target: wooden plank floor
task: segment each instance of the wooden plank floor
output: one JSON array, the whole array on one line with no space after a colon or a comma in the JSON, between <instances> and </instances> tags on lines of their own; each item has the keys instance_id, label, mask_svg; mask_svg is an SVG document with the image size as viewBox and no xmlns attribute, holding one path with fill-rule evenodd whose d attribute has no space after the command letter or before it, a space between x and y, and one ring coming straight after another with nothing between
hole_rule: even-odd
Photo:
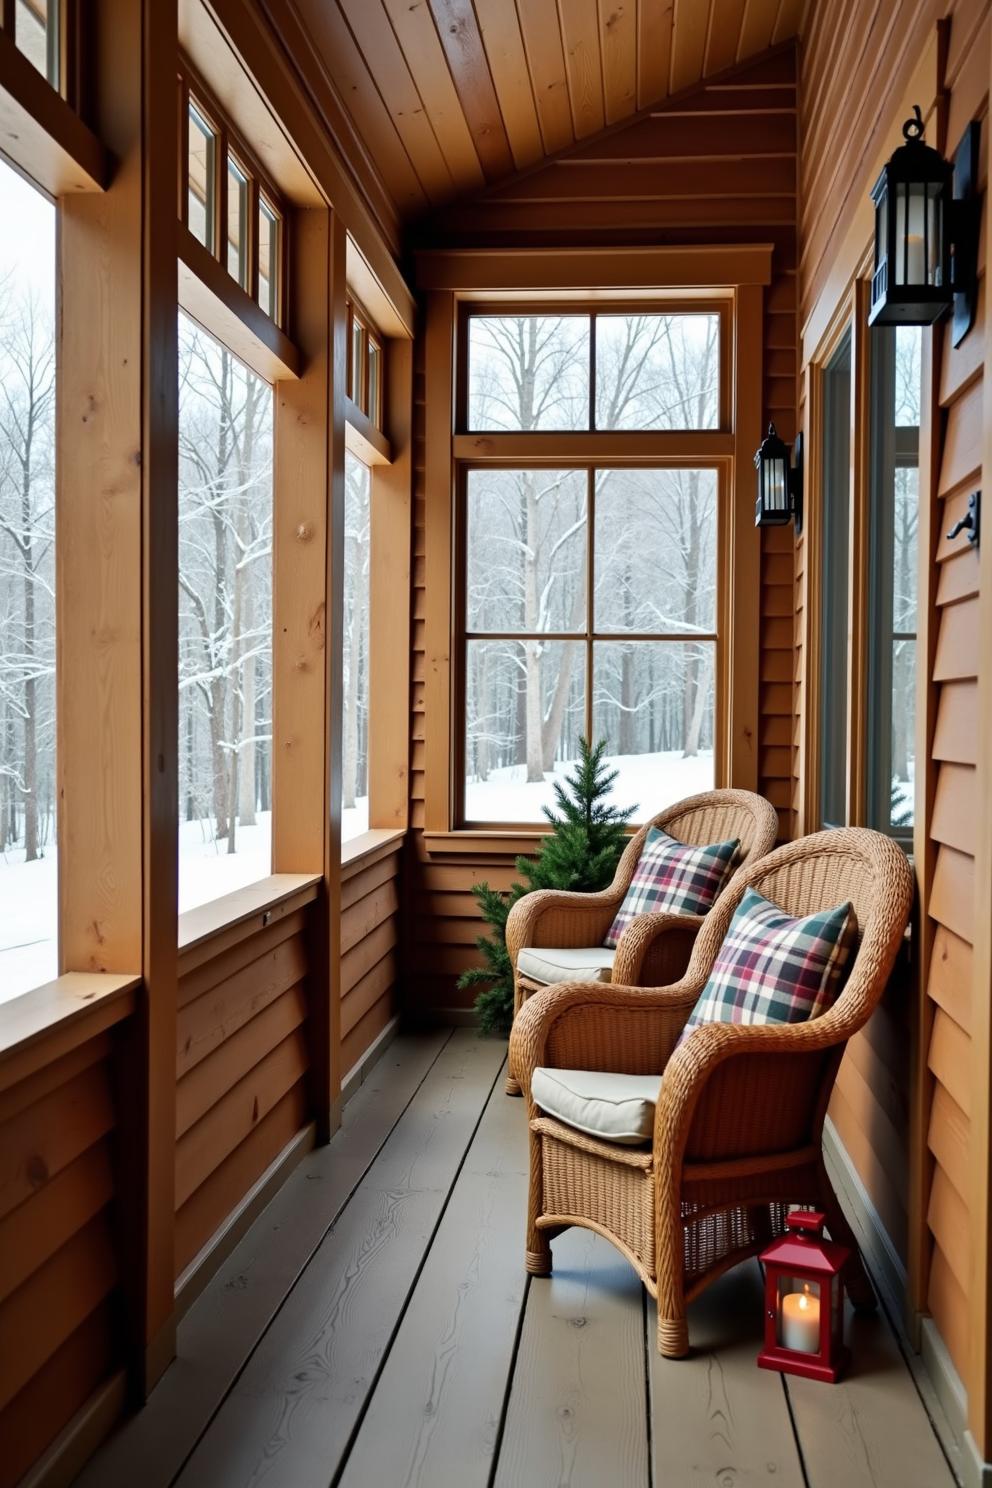
<instances>
[{"instance_id":1,"label":"wooden plank floor","mask_svg":"<svg viewBox=\"0 0 992 1488\"><path fill-rule=\"evenodd\" d=\"M522 1264L527 1149L523 1102L502 1095L503 1046L463 1030L403 1037L393 1045L349 1106L334 1142L304 1160L180 1324L179 1357L146 1406L96 1457L79 1481L82 1488L529 1488L726 1488L758 1484L788 1488L953 1488L954 1481L895 1341L882 1317L851 1320L855 1367L849 1379L833 1389L757 1370L762 1289L756 1263L741 1266L710 1289L690 1310L691 1359L662 1361L654 1349L653 1308L629 1267L604 1239L577 1229L554 1241L554 1276L528 1282Z\"/></svg>"}]
</instances>

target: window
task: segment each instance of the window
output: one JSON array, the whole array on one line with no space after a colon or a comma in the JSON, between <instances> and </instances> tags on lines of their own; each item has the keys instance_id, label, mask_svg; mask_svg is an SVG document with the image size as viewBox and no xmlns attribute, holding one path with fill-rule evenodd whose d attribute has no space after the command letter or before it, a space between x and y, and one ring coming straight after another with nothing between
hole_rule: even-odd
<instances>
[{"instance_id":1,"label":"window","mask_svg":"<svg viewBox=\"0 0 992 1488\"><path fill-rule=\"evenodd\" d=\"M180 90L187 139L181 197L187 229L224 267L233 279L277 325L281 325L285 252L283 241L284 215L249 154L217 109L191 92L188 80L180 75Z\"/></svg>"},{"instance_id":2,"label":"window","mask_svg":"<svg viewBox=\"0 0 992 1488\"><path fill-rule=\"evenodd\" d=\"M880 830L908 836L913 823L914 790L917 554L922 337L919 327L881 327L874 330L871 342L871 442L868 697L868 823Z\"/></svg>"},{"instance_id":3,"label":"window","mask_svg":"<svg viewBox=\"0 0 992 1488\"><path fill-rule=\"evenodd\" d=\"M272 471L273 403L271 387L237 361L229 351L181 313L180 326L179 471L179 671L180 703L179 900L181 912L269 875L271 865L272 541L273 497Z\"/></svg>"},{"instance_id":4,"label":"window","mask_svg":"<svg viewBox=\"0 0 992 1488\"><path fill-rule=\"evenodd\" d=\"M17 47L54 87L58 88L60 79L59 38L60 7L55 0L16 0L13 7L14 39Z\"/></svg>"},{"instance_id":5,"label":"window","mask_svg":"<svg viewBox=\"0 0 992 1488\"><path fill-rule=\"evenodd\" d=\"M851 339L848 331L822 374L822 582L819 728L820 786L820 813L823 826L836 826L847 822L848 730L848 630L851 511L850 468L851 396Z\"/></svg>"},{"instance_id":6,"label":"window","mask_svg":"<svg viewBox=\"0 0 992 1488\"><path fill-rule=\"evenodd\" d=\"M368 326L362 313L349 300L348 365L347 396L376 428L382 428L383 421L382 398L382 369L383 353L381 340Z\"/></svg>"},{"instance_id":7,"label":"window","mask_svg":"<svg viewBox=\"0 0 992 1488\"><path fill-rule=\"evenodd\" d=\"M660 314L597 312L593 314L470 315L468 323L468 389L465 419L469 431L545 431L717 429L720 423L720 315L710 312Z\"/></svg>"},{"instance_id":8,"label":"window","mask_svg":"<svg viewBox=\"0 0 992 1488\"><path fill-rule=\"evenodd\" d=\"M345 457L343 685L342 727L342 840L346 841L369 830L369 744L370 566L371 476L369 468L348 451Z\"/></svg>"},{"instance_id":9,"label":"window","mask_svg":"<svg viewBox=\"0 0 992 1488\"><path fill-rule=\"evenodd\" d=\"M212 252L215 235L214 221L217 139L215 133L195 104L190 103L188 110L188 226L193 235Z\"/></svg>"},{"instance_id":10,"label":"window","mask_svg":"<svg viewBox=\"0 0 992 1488\"><path fill-rule=\"evenodd\" d=\"M234 158L228 155L227 206L227 266L229 272L242 288L248 288L248 207L249 183L247 175Z\"/></svg>"},{"instance_id":11,"label":"window","mask_svg":"<svg viewBox=\"0 0 992 1488\"><path fill-rule=\"evenodd\" d=\"M606 739L611 763L618 773L612 796L619 804L653 809L653 804L713 787L714 773L718 472L714 469L490 469L467 470L464 494L464 820L471 824L540 822L543 806L553 801L554 781L575 761L580 735Z\"/></svg>"},{"instance_id":12,"label":"window","mask_svg":"<svg viewBox=\"0 0 992 1488\"><path fill-rule=\"evenodd\" d=\"M54 978L58 973L57 805L55 705L56 631L55 598L55 253L56 211L39 193L0 159L0 219L5 225L0 240L0 705L0 1002Z\"/></svg>"}]
</instances>

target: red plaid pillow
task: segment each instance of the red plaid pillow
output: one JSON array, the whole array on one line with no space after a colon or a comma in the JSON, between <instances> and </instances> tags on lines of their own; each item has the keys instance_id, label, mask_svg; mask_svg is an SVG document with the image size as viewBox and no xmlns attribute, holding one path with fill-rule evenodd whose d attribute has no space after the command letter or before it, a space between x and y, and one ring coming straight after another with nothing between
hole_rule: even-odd
<instances>
[{"instance_id":1,"label":"red plaid pillow","mask_svg":"<svg viewBox=\"0 0 992 1488\"><path fill-rule=\"evenodd\" d=\"M712 906L727 880L740 845L737 839L709 845L695 846L679 843L658 828L651 828L624 900L608 932L604 945L615 948L628 924L637 916L644 913L705 914Z\"/></svg>"},{"instance_id":2,"label":"red plaid pillow","mask_svg":"<svg viewBox=\"0 0 992 1488\"><path fill-rule=\"evenodd\" d=\"M679 1043L697 1026L718 1022L741 1024L801 1023L819 1016L833 1004L841 987L857 937L857 918L850 902L800 918L791 917L749 887L736 910L706 984L683 1030Z\"/></svg>"}]
</instances>

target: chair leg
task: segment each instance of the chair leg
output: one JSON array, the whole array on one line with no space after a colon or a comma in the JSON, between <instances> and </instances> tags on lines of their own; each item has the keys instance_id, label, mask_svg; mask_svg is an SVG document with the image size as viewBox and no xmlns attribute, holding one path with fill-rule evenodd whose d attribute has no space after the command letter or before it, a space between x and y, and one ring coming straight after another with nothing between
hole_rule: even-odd
<instances>
[{"instance_id":1,"label":"chair leg","mask_svg":"<svg viewBox=\"0 0 992 1488\"><path fill-rule=\"evenodd\" d=\"M685 1357L689 1352L684 1283L683 1236L681 1217L681 1206L670 1175L659 1173L656 1179L656 1269L657 1291L657 1347L661 1356L672 1359Z\"/></svg>"},{"instance_id":2,"label":"chair leg","mask_svg":"<svg viewBox=\"0 0 992 1488\"><path fill-rule=\"evenodd\" d=\"M513 1075L508 1073L505 1079L505 1094L508 1096L518 1097L522 1095L522 1090L520 1084Z\"/></svg>"},{"instance_id":3,"label":"chair leg","mask_svg":"<svg viewBox=\"0 0 992 1488\"><path fill-rule=\"evenodd\" d=\"M525 1258L525 1269L530 1275L547 1276L552 1272L551 1236L548 1230L538 1228L536 1221L541 1216L543 1208L543 1164L542 1137L531 1130L529 1137L530 1169Z\"/></svg>"},{"instance_id":4,"label":"chair leg","mask_svg":"<svg viewBox=\"0 0 992 1488\"><path fill-rule=\"evenodd\" d=\"M827 1227L833 1240L849 1249L851 1253L844 1279L848 1294L856 1311L860 1313L870 1313L877 1310L877 1300L873 1286L866 1269L857 1240L836 1195L825 1168L821 1163L820 1176L821 1202L826 1217Z\"/></svg>"},{"instance_id":5,"label":"chair leg","mask_svg":"<svg viewBox=\"0 0 992 1488\"><path fill-rule=\"evenodd\" d=\"M687 1322L685 1317L677 1318L662 1317L659 1312L657 1323L657 1346L659 1354L664 1358L677 1359L686 1357L689 1352L689 1346Z\"/></svg>"}]
</instances>

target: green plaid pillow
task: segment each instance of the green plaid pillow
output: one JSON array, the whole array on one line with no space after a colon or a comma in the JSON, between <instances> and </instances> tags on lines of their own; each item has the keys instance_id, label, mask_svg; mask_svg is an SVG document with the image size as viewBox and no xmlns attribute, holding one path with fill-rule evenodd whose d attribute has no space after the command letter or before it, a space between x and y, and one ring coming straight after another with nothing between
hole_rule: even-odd
<instances>
[{"instance_id":1,"label":"green plaid pillow","mask_svg":"<svg viewBox=\"0 0 992 1488\"><path fill-rule=\"evenodd\" d=\"M825 1012L836 1000L857 935L857 920L851 903L800 918L792 918L749 887L736 910L706 984L684 1028L680 1042L695 1028L710 1023L760 1024L805 1022Z\"/></svg>"},{"instance_id":2,"label":"green plaid pillow","mask_svg":"<svg viewBox=\"0 0 992 1488\"><path fill-rule=\"evenodd\" d=\"M637 916L644 913L705 914L712 906L726 882L740 845L737 839L701 846L682 844L653 826L649 831L629 888L604 941L605 946L615 948L628 924Z\"/></svg>"}]
</instances>

